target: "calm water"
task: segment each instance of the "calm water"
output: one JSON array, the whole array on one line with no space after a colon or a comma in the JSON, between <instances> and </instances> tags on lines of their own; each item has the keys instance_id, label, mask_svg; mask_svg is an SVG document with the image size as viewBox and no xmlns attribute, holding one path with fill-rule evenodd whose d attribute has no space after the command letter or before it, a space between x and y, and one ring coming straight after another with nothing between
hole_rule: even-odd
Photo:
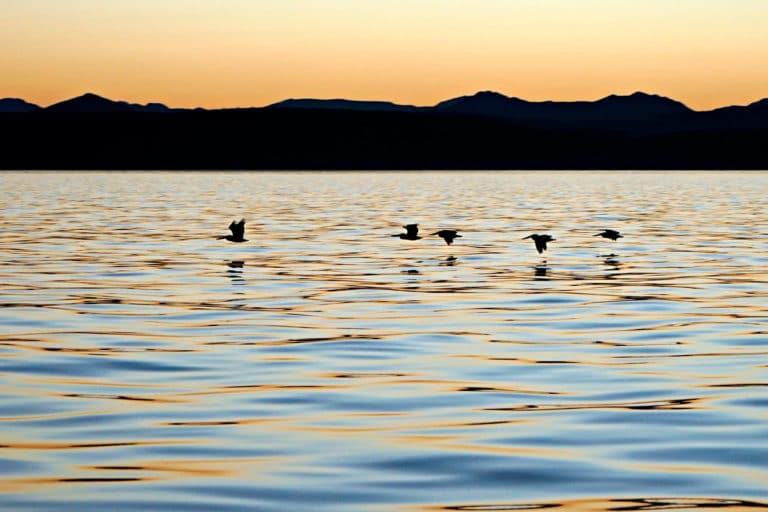
<instances>
[{"instance_id":1,"label":"calm water","mask_svg":"<svg viewBox=\"0 0 768 512\"><path fill-rule=\"evenodd\" d=\"M2 173L0 179L0 505L3 510L431 511L536 509L613 510L768 509L768 173L616 173ZM388 236L414 221L426 232L455 227L465 234L452 248L433 236L413 243ZM233 219L247 218L247 245L215 240ZM524 235L544 231L556 236L545 263ZM627 237L615 243L591 235L604 228L620 229Z\"/></svg>"}]
</instances>

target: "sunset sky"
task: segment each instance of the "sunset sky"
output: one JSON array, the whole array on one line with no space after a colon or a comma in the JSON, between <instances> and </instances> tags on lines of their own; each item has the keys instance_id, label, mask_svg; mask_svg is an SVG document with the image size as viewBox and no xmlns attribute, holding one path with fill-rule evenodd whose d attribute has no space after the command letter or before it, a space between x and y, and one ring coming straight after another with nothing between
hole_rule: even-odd
<instances>
[{"instance_id":1,"label":"sunset sky","mask_svg":"<svg viewBox=\"0 0 768 512\"><path fill-rule=\"evenodd\" d=\"M612 93L627 94L638 90L673 97L696 109L748 103L768 96L768 0L41 0L0 0L0 97L20 97L44 106L89 91L112 98L139 102L160 101L173 106L259 106L292 97L375 99L422 105L481 90L493 90L530 100L593 100Z\"/></svg>"}]
</instances>

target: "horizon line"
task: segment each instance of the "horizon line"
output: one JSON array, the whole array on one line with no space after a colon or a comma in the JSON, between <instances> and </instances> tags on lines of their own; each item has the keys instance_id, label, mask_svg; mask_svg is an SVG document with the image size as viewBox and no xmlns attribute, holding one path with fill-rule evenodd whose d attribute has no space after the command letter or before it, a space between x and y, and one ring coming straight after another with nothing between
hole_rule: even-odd
<instances>
[{"instance_id":1,"label":"horizon line","mask_svg":"<svg viewBox=\"0 0 768 512\"><path fill-rule=\"evenodd\" d=\"M386 103L404 107L422 108L426 109L435 107L441 103L455 99L476 96L484 93L497 94L509 99L515 99L531 103L591 103L612 97L630 97L636 95L642 95L663 98L680 103L690 110L696 112L705 112L732 107L746 107L767 99L768 95L744 104L726 104L707 109L696 109L691 107L683 101L666 95L638 90L626 94L614 93L600 96L594 99L554 99L532 100L517 96L512 96L505 93L490 89L481 89L474 92L451 97L440 100L433 104L421 105L413 103L402 103L389 99L359 99L352 97L313 97L309 96L297 97L286 97L282 99L260 105L237 105L217 107L204 107L200 105L188 106L169 105L165 102L157 100L147 101L143 103L139 100L115 99L105 94L91 90L44 105L30 101L22 97L0 97L0 100L20 100L44 109L60 103L90 95L96 96L111 101L139 105L160 104L172 109L192 109L219 110L265 108L287 101L343 101L365 103Z\"/></svg>"}]
</instances>

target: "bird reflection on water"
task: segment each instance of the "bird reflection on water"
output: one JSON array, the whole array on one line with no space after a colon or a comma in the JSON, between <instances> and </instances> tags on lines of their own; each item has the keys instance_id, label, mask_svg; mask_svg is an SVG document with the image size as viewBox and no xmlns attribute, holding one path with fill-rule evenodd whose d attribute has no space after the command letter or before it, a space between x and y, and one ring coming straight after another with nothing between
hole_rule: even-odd
<instances>
[{"instance_id":1,"label":"bird reflection on water","mask_svg":"<svg viewBox=\"0 0 768 512\"><path fill-rule=\"evenodd\" d=\"M233 285L243 285L247 283L243 276L243 269L245 265L245 261L235 260L227 262L228 271L227 269L226 274L231 280Z\"/></svg>"},{"instance_id":2,"label":"bird reflection on water","mask_svg":"<svg viewBox=\"0 0 768 512\"><path fill-rule=\"evenodd\" d=\"M605 278L610 280L620 276L621 262L613 255L604 257L603 263L606 267L606 271Z\"/></svg>"},{"instance_id":3,"label":"bird reflection on water","mask_svg":"<svg viewBox=\"0 0 768 512\"><path fill-rule=\"evenodd\" d=\"M439 264L439 265L444 266L454 266L458 262L458 258L454 256L450 255L452 256L448 256L445 260L440 263Z\"/></svg>"}]
</instances>

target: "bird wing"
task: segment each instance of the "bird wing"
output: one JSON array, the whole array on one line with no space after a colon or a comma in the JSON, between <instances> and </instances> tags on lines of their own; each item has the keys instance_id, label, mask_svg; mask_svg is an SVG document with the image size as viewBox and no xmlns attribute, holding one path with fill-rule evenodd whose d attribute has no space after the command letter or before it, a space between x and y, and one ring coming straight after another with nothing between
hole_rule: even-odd
<instances>
[{"instance_id":1,"label":"bird wing","mask_svg":"<svg viewBox=\"0 0 768 512\"><path fill-rule=\"evenodd\" d=\"M403 227L407 230L407 235L415 237L418 233L419 229L417 224L410 224Z\"/></svg>"},{"instance_id":2,"label":"bird wing","mask_svg":"<svg viewBox=\"0 0 768 512\"><path fill-rule=\"evenodd\" d=\"M234 238L238 239L242 239L244 237L245 223L244 219L242 219L236 223L234 221L230 224L229 228L232 233Z\"/></svg>"},{"instance_id":3,"label":"bird wing","mask_svg":"<svg viewBox=\"0 0 768 512\"><path fill-rule=\"evenodd\" d=\"M539 237L538 237L534 239L536 249L540 254L547 249L547 240L543 238Z\"/></svg>"}]
</instances>

